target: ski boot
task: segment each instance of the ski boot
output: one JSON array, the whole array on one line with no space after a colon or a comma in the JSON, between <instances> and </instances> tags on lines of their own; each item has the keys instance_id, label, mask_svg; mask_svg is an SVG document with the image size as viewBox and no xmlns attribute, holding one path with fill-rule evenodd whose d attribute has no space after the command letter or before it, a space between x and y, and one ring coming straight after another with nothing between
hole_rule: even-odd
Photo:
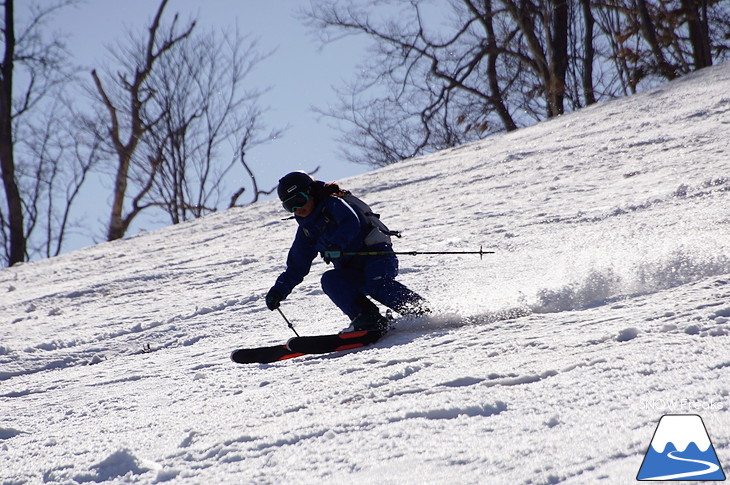
<instances>
[{"instance_id":1,"label":"ski boot","mask_svg":"<svg viewBox=\"0 0 730 485\"><path fill-rule=\"evenodd\" d=\"M342 333L348 332L376 330L385 331L387 330L389 323L388 318L382 316L377 309L368 309L357 316L351 321L350 326L343 330Z\"/></svg>"}]
</instances>

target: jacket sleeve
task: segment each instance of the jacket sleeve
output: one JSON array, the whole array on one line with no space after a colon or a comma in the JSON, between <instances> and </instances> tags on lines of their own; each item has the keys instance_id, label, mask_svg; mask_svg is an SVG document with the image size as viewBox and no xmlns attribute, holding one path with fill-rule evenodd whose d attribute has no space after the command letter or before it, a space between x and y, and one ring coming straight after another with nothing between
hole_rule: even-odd
<instances>
[{"instance_id":1,"label":"jacket sleeve","mask_svg":"<svg viewBox=\"0 0 730 485\"><path fill-rule=\"evenodd\" d=\"M289 251L287 259L287 268L277 279L273 288L280 292L285 299L291 293L293 288L300 284L310 271L312 262L317 255L317 252L311 243L305 237L302 230L298 229L293 243Z\"/></svg>"}]
</instances>

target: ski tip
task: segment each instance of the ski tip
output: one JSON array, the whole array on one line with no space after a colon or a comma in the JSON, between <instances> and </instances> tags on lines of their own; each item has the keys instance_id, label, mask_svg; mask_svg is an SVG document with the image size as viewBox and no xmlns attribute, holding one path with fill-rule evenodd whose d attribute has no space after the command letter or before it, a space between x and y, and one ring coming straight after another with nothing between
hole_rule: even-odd
<instances>
[{"instance_id":1,"label":"ski tip","mask_svg":"<svg viewBox=\"0 0 730 485\"><path fill-rule=\"evenodd\" d=\"M237 352L238 351L233 351L230 356L230 360L235 363L240 364L245 363L249 363L244 359L240 358Z\"/></svg>"}]
</instances>

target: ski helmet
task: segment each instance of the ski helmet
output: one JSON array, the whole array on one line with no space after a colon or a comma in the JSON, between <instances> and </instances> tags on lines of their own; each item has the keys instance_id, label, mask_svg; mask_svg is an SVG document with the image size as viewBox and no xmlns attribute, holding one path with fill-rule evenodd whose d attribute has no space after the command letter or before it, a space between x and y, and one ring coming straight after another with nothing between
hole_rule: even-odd
<instances>
[{"instance_id":1,"label":"ski helmet","mask_svg":"<svg viewBox=\"0 0 730 485\"><path fill-rule=\"evenodd\" d=\"M309 189L314 180L311 176L304 172L300 171L296 171L288 174L280 179L277 189L278 196L287 211L292 212L298 207L301 207L309 198Z\"/></svg>"}]
</instances>

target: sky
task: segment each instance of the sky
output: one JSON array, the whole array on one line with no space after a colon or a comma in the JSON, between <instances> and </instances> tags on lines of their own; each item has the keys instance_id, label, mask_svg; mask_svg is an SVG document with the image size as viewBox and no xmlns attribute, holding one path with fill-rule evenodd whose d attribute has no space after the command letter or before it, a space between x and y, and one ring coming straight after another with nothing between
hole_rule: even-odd
<instances>
[{"instance_id":1,"label":"sky","mask_svg":"<svg viewBox=\"0 0 730 485\"><path fill-rule=\"evenodd\" d=\"M237 24L241 31L258 40L260 52L276 51L260 63L248 78L253 88L270 88L259 102L265 108L264 121L268 127L287 127L281 138L251 150L247 158L262 190L274 187L281 176L293 170L310 171L319 166L318 176L327 180L336 180L368 171L369 167L348 162L339 157L336 139L339 132L332 127L332 121L320 117L311 107L325 108L336 101L334 87L353 77L364 50L364 40L348 38L326 46L296 17L296 10L308 2L292 0L208 0L204 2L193 0L169 0L164 18L171 19L174 13L180 13L181 19L196 18L202 31L210 28L233 29ZM85 67L87 72L109 58L108 47L125 38L127 31L143 32L159 6L158 0L93 0L63 11L54 17L53 28L69 35L67 44L76 62ZM66 251L89 245L103 238L111 192L111 180L87 187L76 213L91 222L86 233L70 238ZM126 235L133 236L141 230L150 230L169 224L167 216L158 214L155 218L140 218ZM251 200L252 194L246 193L240 200L245 203ZM98 204L100 196L108 203Z\"/></svg>"}]
</instances>

